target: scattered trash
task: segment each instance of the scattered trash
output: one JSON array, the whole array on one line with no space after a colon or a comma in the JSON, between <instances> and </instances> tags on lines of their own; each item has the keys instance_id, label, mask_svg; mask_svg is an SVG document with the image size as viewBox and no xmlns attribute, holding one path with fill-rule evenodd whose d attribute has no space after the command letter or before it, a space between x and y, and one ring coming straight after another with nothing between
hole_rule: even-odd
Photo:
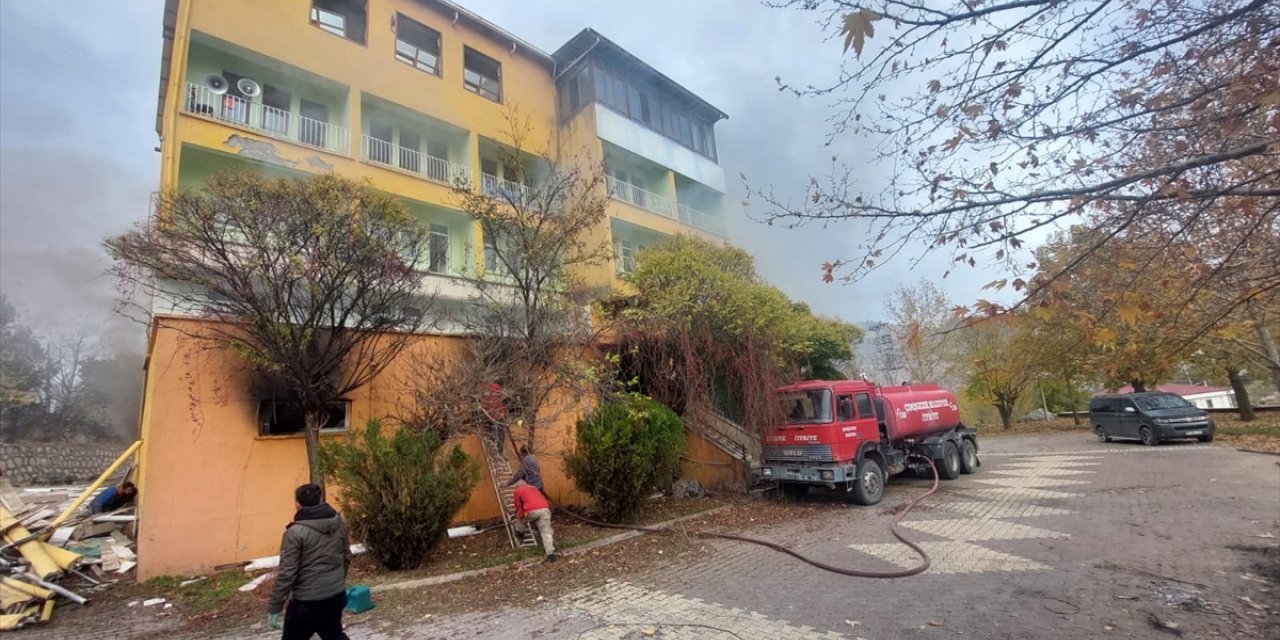
<instances>
[{"instance_id":1,"label":"scattered trash","mask_svg":"<svg viewBox=\"0 0 1280 640\"><path fill-rule=\"evenodd\" d=\"M925 623L929 626L936 627L940 627L944 626L943 622L935 620L929 620Z\"/></svg>"},{"instance_id":2,"label":"scattered trash","mask_svg":"<svg viewBox=\"0 0 1280 640\"><path fill-rule=\"evenodd\" d=\"M238 591L243 592L251 592L257 589L263 583L275 577L276 573L274 571L258 576L258 577L246 584L239 587Z\"/></svg>"},{"instance_id":3,"label":"scattered trash","mask_svg":"<svg viewBox=\"0 0 1280 640\"><path fill-rule=\"evenodd\" d=\"M1112 631L1116 628L1115 627L1111 625L1104 625L1103 627L1104 631Z\"/></svg>"},{"instance_id":4,"label":"scattered trash","mask_svg":"<svg viewBox=\"0 0 1280 640\"><path fill-rule=\"evenodd\" d=\"M202 576L183 581L179 583L179 587L185 587L202 581L206 579L206 576Z\"/></svg>"},{"instance_id":5,"label":"scattered trash","mask_svg":"<svg viewBox=\"0 0 1280 640\"><path fill-rule=\"evenodd\" d=\"M476 526L462 526L447 529L447 534L449 538L454 538L470 536L481 532Z\"/></svg>"},{"instance_id":6,"label":"scattered trash","mask_svg":"<svg viewBox=\"0 0 1280 640\"><path fill-rule=\"evenodd\" d=\"M1135 601L1141 599L1137 596L1123 595L1118 595L1114 598L1122 600L1131 600Z\"/></svg>"},{"instance_id":7,"label":"scattered trash","mask_svg":"<svg viewBox=\"0 0 1280 640\"><path fill-rule=\"evenodd\" d=\"M644 635L648 637L652 637L656 635L657 631L654 627L648 627L642 630Z\"/></svg>"},{"instance_id":8,"label":"scattered trash","mask_svg":"<svg viewBox=\"0 0 1280 640\"><path fill-rule=\"evenodd\" d=\"M845 623L851 627L856 627L860 625L860 621L854 620L845 620Z\"/></svg>"},{"instance_id":9,"label":"scattered trash","mask_svg":"<svg viewBox=\"0 0 1280 640\"><path fill-rule=\"evenodd\" d=\"M1200 596L1196 592L1182 589L1167 584L1156 591L1157 599L1162 601L1168 606L1181 608L1186 610L1217 615L1225 615L1232 613L1219 604L1209 601Z\"/></svg>"},{"instance_id":10,"label":"scattered trash","mask_svg":"<svg viewBox=\"0 0 1280 640\"><path fill-rule=\"evenodd\" d=\"M245 572L250 572L267 569L273 569L278 567L280 558L276 555L256 559L249 562L244 568ZM359 555L365 553L366 549L363 544L353 544L350 548L352 555Z\"/></svg>"},{"instance_id":11,"label":"scattered trash","mask_svg":"<svg viewBox=\"0 0 1280 640\"><path fill-rule=\"evenodd\" d=\"M147 607L156 606L154 605L162 604L166 602L166 598L151 598L153 599L148 599L142 602L142 606Z\"/></svg>"}]
</instances>

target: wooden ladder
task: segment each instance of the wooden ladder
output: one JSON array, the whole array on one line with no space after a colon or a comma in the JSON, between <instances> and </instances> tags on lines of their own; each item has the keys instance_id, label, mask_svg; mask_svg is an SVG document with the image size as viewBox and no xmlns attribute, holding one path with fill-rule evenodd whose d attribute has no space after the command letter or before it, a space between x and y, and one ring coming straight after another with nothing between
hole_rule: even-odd
<instances>
[{"instance_id":1,"label":"wooden ladder","mask_svg":"<svg viewBox=\"0 0 1280 640\"><path fill-rule=\"evenodd\" d=\"M517 520L514 508L514 488L505 486L513 474L501 449L488 434L481 436L489 472L508 536L513 549L534 547L538 545L531 526L522 533L517 531L514 526Z\"/></svg>"}]
</instances>

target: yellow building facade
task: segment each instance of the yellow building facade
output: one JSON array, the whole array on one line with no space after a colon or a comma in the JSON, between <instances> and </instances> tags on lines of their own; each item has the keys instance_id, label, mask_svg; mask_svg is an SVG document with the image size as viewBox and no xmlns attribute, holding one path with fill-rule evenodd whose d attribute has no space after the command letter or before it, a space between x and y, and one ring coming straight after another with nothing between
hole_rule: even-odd
<instances>
[{"instance_id":1,"label":"yellow building facade","mask_svg":"<svg viewBox=\"0 0 1280 640\"><path fill-rule=\"evenodd\" d=\"M726 115L589 28L548 54L454 3L430 0L167 0L157 129L161 139L161 189L199 188L215 170L240 167L282 176L329 172L367 180L399 198L432 230L426 280L445 299L466 300L467 281L484 270L484 241L477 223L456 208L454 186L490 191L528 188L500 160L510 150L513 113L527 126L525 149L604 164L611 203L608 219L596 233L614 246L614 260L581 277L589 283L622 287L618 276L633 267L637 250L674 234L689 233L715 240L725 237L725 177L717 158L713 125ZM255 391L250 369L229 354L213 352L189 336L202 320L157 305L149 340L139 470L139 577L196 572L276 553L281 531L292 515L292 489L308 478L302 436L290 430L289 408ZM328 438L393 411L401 392L397 365L347 399ZM571 416L538 437L548 492L559 503L585 499L565 476L558 461L573 435ZM710 482L737 480L732 458L693 435L689 472ZM500 516L491 482L484 477L458 521L477 521ZM413 349L448 351L462 336L426 335ZM477 460L484 454L474 437L462 444ZM575 416L583 406L557 413Z\"/></svg>"}]
</instances>

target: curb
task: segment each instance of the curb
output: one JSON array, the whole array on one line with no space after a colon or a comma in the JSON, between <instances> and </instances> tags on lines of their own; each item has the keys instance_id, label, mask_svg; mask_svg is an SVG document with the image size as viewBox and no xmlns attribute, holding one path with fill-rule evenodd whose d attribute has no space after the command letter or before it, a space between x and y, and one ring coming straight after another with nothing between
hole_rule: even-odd
<instances>
[{"instance_id":1,"label":"curb","mask_svg":"<svg viewBox=\"0 0 1280 640\"><path fill-rule=\"evenodd\" d=\"M376 593L390 590L409 589L444 584L518 567L528 566L545 562L542 558L531 558L485 568L437 576L433 576L370 587L371 592ZM643 535L649 532L633 530L589 542L558 553L562 556L574 555ZM730 509L733 505L724 505L711 509L691 514L649 526L654 529L665 529L685 521L708 516Z\"/></svg>"}]
</instances>

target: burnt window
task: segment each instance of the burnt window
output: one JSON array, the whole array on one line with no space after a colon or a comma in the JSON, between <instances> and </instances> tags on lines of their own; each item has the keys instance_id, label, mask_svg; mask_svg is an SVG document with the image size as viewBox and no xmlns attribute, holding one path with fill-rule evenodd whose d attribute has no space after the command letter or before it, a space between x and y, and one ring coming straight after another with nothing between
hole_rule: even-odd
<instances>
[{"instance_id":1,"label":"burnt window","mask_svg":"<svg viewBox=\"0 0 1280 640\"><path fill-rule=\"evenodd\" d=\"M499 62L469 48L464 48L464 86L467 90L495 101L501 101L501 66Z\"/></svg>"},{"instance_id":2,"label":"burnt window","mask_svg":"<svg viewBox=\"0 0 1280 640\"><path fill-rule=\"evenodd\" d=\"M843 421L854 419L854 406L852 397L848 395L840 395L837 400L837 419Z\"/></svg>"},{"instance_id":3,"label":"burnt window","mask_svg":"<svg viewBox=\"0 0 1280 640\"><path fill-rule=\"evenodd\" d=\"M310 22L320 28L331 33L361 44L365 44L365 28L367 20L366 0L312 0Z\"/></svg>"},{"instance_id":4,"label":"burnt window","mask_svg":"<svg viewBox=\"0 0 1280 640\"><path fill-rule=\"evenodd\" d=\"M259 435L264 436L295 435L305 433L305 415L299 402L286 399L269 399L260 401L258 416ZM350 402L344 400L330 403L325 409L321 431L340 431L349 429L349 416Z\"/></svg>"},{"instance_id":5,"label":"burnt window","mask_svg":"<svg viewBox=\"0 0 1280 640\"><path fill-rule=\"evenodd\" d=\"M396 59L433 75L440 75L441 34L401 14L396 15L396 40L395 55Z\"/></svg>"}]
</instances>

